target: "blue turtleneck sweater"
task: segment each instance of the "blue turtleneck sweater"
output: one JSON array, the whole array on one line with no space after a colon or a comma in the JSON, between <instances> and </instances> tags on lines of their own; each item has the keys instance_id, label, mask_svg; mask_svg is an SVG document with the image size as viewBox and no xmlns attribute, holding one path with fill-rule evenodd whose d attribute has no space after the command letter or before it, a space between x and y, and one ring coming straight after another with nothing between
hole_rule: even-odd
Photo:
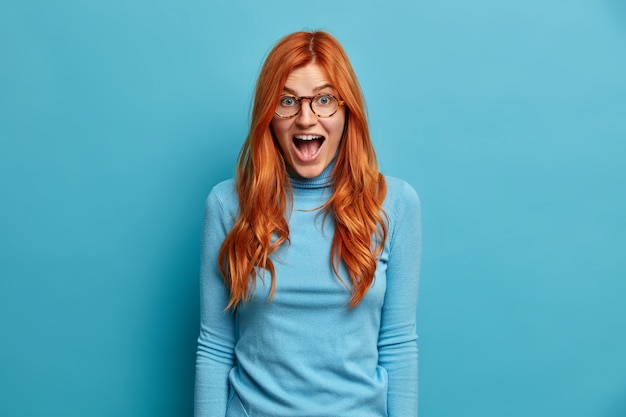
<instances>
[{"instance_id":1,"label":"blue turtleneck sweater","mask_svg":"<svg viewBox=\"0 0 626 417\"><path fill-rule=\"evenodd\" d=\"M416 309L421 245L420 212L417 194L408 184L398 179L387 177L387 195L383 207L389 219L388 237L378 264L374 283L358 306L348 310L349 290L332 272L330 251L334 228L332 216L325 218L315 209L325 202L332 192L331 165L319 177L308 179L292 177L293 209L288 216L290 240L271 256L276 269L276 291L273 301L268 300L270 277L257 281L255 295L251 301L238 307L236 313L223 311L230 296L217 267L218 250L238 214L238 202L233 179L223 182L214 187L206 202L201 269L201 325L197 352L195 402L195 417L417 417L417 361ZM344 282L349 282L347 275L342 275Z\"/></svg>"}]
</instances>

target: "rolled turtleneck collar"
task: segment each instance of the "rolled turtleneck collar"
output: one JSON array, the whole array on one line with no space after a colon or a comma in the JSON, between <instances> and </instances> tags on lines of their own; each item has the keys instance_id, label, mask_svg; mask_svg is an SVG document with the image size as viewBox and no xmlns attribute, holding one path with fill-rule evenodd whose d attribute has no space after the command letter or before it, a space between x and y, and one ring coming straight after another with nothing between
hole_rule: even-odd
<instances>
[{"instance_id":1,"label":"rolled turtleneck collar","mask_svg":"<svg viewBox=\"0 0 626 417\"><path fill-rule=\"evenodd\" d=\"M332 186L333 182L332 172L336 161L336 156L330 163L317 177L309 178L300 177L292 168L288 167L287 171L293 188L308 189L328 188Z\"/></svg>"}]
</instances>

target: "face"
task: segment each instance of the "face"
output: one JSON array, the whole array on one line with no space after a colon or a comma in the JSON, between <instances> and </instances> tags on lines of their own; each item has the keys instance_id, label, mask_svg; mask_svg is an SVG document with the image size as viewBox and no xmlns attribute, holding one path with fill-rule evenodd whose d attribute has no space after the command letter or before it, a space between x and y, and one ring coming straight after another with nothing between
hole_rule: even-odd
<instances>
[{"instance_id":1,"label":"face","mask_svg":"<svg viewBox=\"0 0 626 417\"><path fill-rule=\"evenodd\" d=\"M345 106L339 106L337 111L333 116L326 118L320 118L313 113L309 104L309 100L301 100L301 110L296 116L286 119L275 116L271 124L286 163L299 175L305 178L312 178L320 175L323 170L328 166L334 157L340 144L345 122ZM289 74L281 94L291 94L299 97L304 96L313 96L324 93L331 94L339 99L337 91L333 88L323 70L315 63L293 69Z\"/></svg>"}]
</instances>

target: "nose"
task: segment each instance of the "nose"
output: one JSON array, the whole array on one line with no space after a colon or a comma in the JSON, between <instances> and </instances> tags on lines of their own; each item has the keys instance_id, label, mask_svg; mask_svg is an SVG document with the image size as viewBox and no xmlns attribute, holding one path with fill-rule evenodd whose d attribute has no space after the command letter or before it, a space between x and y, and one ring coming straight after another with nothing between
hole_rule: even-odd
<instances>
[{"instance_id":1,"label":"nose","mask_svg":"<svg viewBox=\"0 0 626 417\"><path fill-rule=\"evenodd\" d=\"M305 103L303 98L301 104L301 108L299 112L296 117L296 124L301 127L308 127L314 125L317 121L317 117L312 110L310 103L310 99L305 99L309 102Z\"/></svg>"}]
</instances>

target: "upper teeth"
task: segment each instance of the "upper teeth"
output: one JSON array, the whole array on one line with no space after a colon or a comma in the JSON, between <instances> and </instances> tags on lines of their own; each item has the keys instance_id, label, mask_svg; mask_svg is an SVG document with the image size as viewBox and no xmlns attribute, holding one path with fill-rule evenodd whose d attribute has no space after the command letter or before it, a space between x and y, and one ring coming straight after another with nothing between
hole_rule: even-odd
<instances>
[{"instance_id":1,"label":"upper teeth","mask_svg":"<svg viewBox=\"0 0 626 417\"><path fill-rule=\"evenodd\" d=\"M311 135L297 135L296 134L295 139L301 140L305 140L307 141L316 139L321 138L321 136Z\"/></svg>"}]
</instances>

